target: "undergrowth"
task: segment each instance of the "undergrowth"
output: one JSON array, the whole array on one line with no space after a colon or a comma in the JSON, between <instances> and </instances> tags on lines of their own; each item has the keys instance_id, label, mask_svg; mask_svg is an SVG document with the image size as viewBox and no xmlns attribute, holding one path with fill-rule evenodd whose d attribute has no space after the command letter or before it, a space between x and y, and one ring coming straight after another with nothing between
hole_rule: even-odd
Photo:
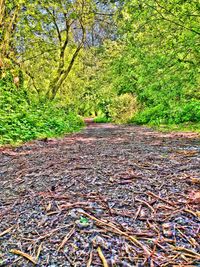
<instances>
[{"instance_id":1,"label":"undergrowth","mask_svg":"<svg viewBox=\"0 0 200 267\"><path fill-rule=\"evenodd\" d=\"M99 116L93 119L95 120L92 120L96 123L107 123L111 122L111 119L106 117L107 116Z\"/></svg>"},{"instance_id":2,"label":"undergrowth","mask_svg":"<svg viewBox=\"0 0 200 267\"><path fill-rule=\"evenodd\" d=\"M190 126L195 125L196 125L197 129L200 122L200 101L195 99L195 100L188 101L184 101L180 103L169 105L160 104L156 106L152 107L147 107L140 111L136 113L136 115L129 121L130 123L143 124L147 124L159 127L160 126L164 125L168 125L168 128L179 128L183 129L186 127L187 130L189 126L192 130L193 128Z\"/></svg>"},{"instance_id":3,"label":"undergrowth","mask_svg":"<svg viewBox=\"0 0 200 267\"><path fill-rule=\"evenodd\" d=\"M61 136L67 133L78 131L84 124L81 118L77 115L65 107L59 107L58 103L52 102L41 102L30 100L31 96L27 94L26 88L17 88L13 85L12 81L12 77L8 75L8 76L0 80L0 145L11 144L15 144L39 138L41 138Z\"/></svg>"},{"instance_id":4,"label":"undergrowth","mask_svg":"<svg viewBox=\"0 0 200 267\"><path fill-rule=\"evenodd\" d=\"M156 126L154 125L148 125L151 126L157 130L161 131L162 132L172 132L170 131L179 132L191 132L200 133L200 122L198 123L192 123L188 122L190 123L183 123L176 125L178 124L170 124L170 125L168 124Z\"/></svg>"}]
</instances>

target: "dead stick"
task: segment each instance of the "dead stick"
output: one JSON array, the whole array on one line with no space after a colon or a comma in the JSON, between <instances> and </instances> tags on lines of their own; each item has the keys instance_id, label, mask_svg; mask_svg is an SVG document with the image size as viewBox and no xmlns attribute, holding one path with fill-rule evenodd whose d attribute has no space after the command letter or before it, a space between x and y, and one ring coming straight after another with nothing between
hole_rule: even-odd
<instances>
[{"instance_id":1,"label":"dead stick","mask_svg":"<svg viewBox=\"0 0 200 267\"><path fill-rule=\"evenodd\" d=\"M196 252L183 247L177 247L171 246L172 248L173 249L177 251L182 251L187 253L190 254L194 255L200 259L200 254Z\"/></svg>"},{"instance_id":2,"label":"dead stick","mask_svg":"<svg viewBox=\"0 0 200 267\"><path fill-rule=\"evenodd\" d=\"M38 260L42 249L43 243L41 243L38 248L36 258L36 260Z\"/></svg>"},{"instance_id":3,"label":"dead stick","mask_svg":"<svg viewBox=\"0 0 200 267\"><path fill-rule=\"evenodd\" d=\"M75 229L75 227L73 227L70 231L65 237L61 243L58 248L58 251L64 247L66 243L69 239L74 233Z\"/></svg>"},{"instance_id":4,"label":"dead stick","mask_svg":"<svg viewBox=\"0 0 200 267\"><path fill-rule=\"evenodd\" d=\"M104 267L109 267L106 259L105 256L104 256L102 251L100 247L98 247L97 250L99 256L102 261Z\"/></svg>"},{"instance_id":5,"label":"dead stick","mask_svg":"<svg viewBox=\"0 0 200 267\"><path fill-rule=\"evenodd\" d=\"M89 259L87 263L87 267L90 267L92 263L93 253L93 249L92 247L90 254Z\"/></svg>"},{"instance_id":6,"label":"dead stick","mask_svg":"<svg viewBox=\"0 0 200 267\"><path fill-rule=\"evenodd\" d=\"M140 214L142 207L142 205L140 205L137 211L135 216L134 220L135 222Z\"/></svg>"},{"instance_id":7,"label":"dead stick","mask_svg":"<svg viewBox=\"0 0 200 267\"><path fill-rule=\"evenodd\" d=\"M13 228L13 226L4 231L0 233L0 237L1 237L10 232Z\"/></svg>"},{"instance_id":8,"label":"dead stick","mask_svg":"<svg viewBox=\"0 0 200 267\"><path fill-rule=\"evenodd\" d=\"M142 203L148 207L154 214L155 212L154 208L150 205L150 204L143 200L138 199L134 199L137 201Z\"/></svg>"},{"instance_id":9,"label":"dead stick","mask_svg":"<svg viewBox=\"0 0 200 267\"><path fill-rule=\"evenodd\" d=\"M158 196L153 193L149 191L148 190L147 194L152 196L164 202L165 203L170 204L168 205L174 206L175 204L162 198L159 196Z\"/></svg>"},{"instance_id":10,"label":"dead stick","mask_svg":"<svg viewBox=\"0 0 200 267\"><path fill-rule=\"evenodd\" d=\"M30 255L19 250L13 249L11 249L10 252L17 255L21 256L27 259L32 262L32 263L36 265L37 264L37 260Z\"/></svg>"}]
</instances>

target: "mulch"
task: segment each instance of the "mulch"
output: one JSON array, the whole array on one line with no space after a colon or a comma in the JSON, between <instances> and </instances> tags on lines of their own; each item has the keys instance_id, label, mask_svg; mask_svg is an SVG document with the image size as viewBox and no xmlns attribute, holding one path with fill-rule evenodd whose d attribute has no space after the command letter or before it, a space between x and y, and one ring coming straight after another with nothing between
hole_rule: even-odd
<instances>
[{"instance_id":1,"label":"mulch","mask_svg":"<svg viewBox=\"0 0 200 267\"><path fill-rule=\"evenodd\" d=\"M160 133L145 127L125 125L121 126L110 124L95 124L88 121L88 125L81 133L69 135L59 139L37 140L15 148L5 147L0 149L0 266L46 266L50 267L69 266L83 267L112 266L147 266L151 267L162 266L186 267L200 266L200 192L199 188L200 176L200 140L198 135L193 133Z\"/></svg>"}]
</instances>

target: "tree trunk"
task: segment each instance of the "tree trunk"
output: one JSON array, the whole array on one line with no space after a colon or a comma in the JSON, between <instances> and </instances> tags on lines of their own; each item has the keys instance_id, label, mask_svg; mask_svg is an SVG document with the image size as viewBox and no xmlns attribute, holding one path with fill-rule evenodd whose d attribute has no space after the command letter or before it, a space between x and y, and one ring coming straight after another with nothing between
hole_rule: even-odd
<instances>
[{"instance_id":1,"label":"tree trunk","mask_svg":"<svg viewBox=\"0 0 200 267\"><path fill-rule=\"evenodd\" d=\"M61 86L68 76L75 62L76 58L77 58L79 53L83 46L84 45L80 45L76 50L73 55L71 60L66 70L64 70L58 74L55 78L52 83L50 83L48 92L47 93L47 97L51 100L53 100L56 96L57 93Z\"/></svg>"}]
</instances>

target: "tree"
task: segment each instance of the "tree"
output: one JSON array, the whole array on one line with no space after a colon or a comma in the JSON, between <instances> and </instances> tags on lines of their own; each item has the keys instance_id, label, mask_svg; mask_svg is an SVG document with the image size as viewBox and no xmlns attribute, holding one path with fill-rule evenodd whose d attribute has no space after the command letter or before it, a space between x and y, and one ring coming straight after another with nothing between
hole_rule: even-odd
<instances>
[{"instance_id":1,"label":"tree","mask_svg":"<svg viewBox=\"0 0 200 267\"><path fill-rule=\"evenodd\" d=\"M19 18L23 2L22 0L18 1L0 0L0 67L1 69L6 68L9 66L10 62L10 58L14 56L15 50L15 48L13 44L15 32L16 32L17 25Z\"/></svg>"},{"instance_id":2,"label":"tree","mask_svg":"<svg viewBox=\"0 0 200 267\"><path fill-rule=\"evenodd\" d=\"M162 121L174 121L191 120L190 116L180 115L187 113L186 110L194 109L198 113L200 94L200 90L199 86L200 82L199 76L200 50L199 33L200 18L199 13L200 7L198 1L184 1L178 0L174 1L154 0L133 0L129 1L125 1L123 8L118 13L117 23L119 36L118 43L119 53L109 62L108 71L112 73L112 86L116 89L119 94L130 92L136 94L142 110L147 109L148 118L143 122L148 122L152 117L160 123Z\"/></svg>"},{"instance_id":3,"label":"tree","mask_svg":"<svg viewBox=\"0 0 200 267\"><path fill-rule=\"evenodd\" d=\"M81 50L87 47L102 45L104 39L112 35L112 27L108 27L112 20L112 8L107 5L107 11L105 4L97 3L93 0L75 0L71 1L67 0L54 1L56 0L46 1L44 0L40 1L38 0L31 4L23 10L20 22L18 24L17 40L18 54L18 61L29 77L35 90L40 94L44 95L50 100L54 99L73 68L74 64L78 57Z\"/></svg>"}]
</instances>

